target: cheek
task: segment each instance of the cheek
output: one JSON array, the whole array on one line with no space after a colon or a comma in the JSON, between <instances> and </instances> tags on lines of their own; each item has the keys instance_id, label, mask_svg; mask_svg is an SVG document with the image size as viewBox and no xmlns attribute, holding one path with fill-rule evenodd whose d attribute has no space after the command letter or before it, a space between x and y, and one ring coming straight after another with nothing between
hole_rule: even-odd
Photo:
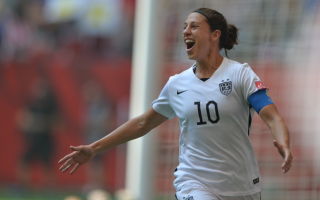
<instances>
[{"instance_id":1,"label":"cheek","mask_svg":"<svg viewBox=\"0 0 320 200\"><path fill-rule=\"evenodd\" d=\"M201 51L205 51L206 52L210 50L211 48L211 43L212 43L209 38L205 38L199 42L199 49L200 47Z\"/></svg>"}]
</instances>

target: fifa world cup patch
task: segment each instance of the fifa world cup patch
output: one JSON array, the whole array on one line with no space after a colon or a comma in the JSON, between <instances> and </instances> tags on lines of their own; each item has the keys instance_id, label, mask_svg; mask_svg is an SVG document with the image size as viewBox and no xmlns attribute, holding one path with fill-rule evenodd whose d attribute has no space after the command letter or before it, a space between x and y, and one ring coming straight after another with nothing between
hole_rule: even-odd
<instances>
[{"instance_id":1,"label":"fifa world cup patch","mask_svg":"<svg viewBox=\"0 0 320 200\"><path fill-rule=\"evenodd\" d=\"M256 88L259 89L267 89L267 88L262 81L256 81L255 84Z\"/></svg>"},{"instance_id":2,"label":"fifa world cup patch","mask_svg":"<svg viewBox=\"0 0 320 200\"><path fill-rule=\"evenodd\" d=\"M227 96L232 92L232 83L228 78L225 82L223 79L219 85L220 92L224 95Z\"/></svg>"}]
</instances>

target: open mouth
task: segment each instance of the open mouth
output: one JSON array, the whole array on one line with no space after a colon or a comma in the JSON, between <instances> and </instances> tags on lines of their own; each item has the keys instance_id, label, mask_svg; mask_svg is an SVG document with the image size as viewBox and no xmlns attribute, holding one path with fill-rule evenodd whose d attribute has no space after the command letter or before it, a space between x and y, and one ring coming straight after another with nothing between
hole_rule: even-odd
<instances>
[{"instance_id":1,"label":"open mouth","mask_svg":"<svg viewBox=\"0 0 320 200\"><path fill-rule=\"evenodd\" d=\"M192 48L195 44L195 42L196 41L187 39L186 41L185 39L185 43L188 51L189 50L192 49Z\"/></svg>"}]
</instances>

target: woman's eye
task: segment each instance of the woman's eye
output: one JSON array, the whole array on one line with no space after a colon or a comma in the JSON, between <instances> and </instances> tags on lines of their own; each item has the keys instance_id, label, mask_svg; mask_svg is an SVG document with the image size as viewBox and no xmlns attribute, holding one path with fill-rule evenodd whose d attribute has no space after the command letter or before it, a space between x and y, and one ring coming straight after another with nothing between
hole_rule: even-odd
<instances>
[{"instance_id":1,"label":"woman's eye","mask_svg":"<svg viewBox=\"0 0 320 200\"><path fill-rule=\"evenodd\" d=\"M199 25L191 25L189 26L191 29L195 29L199 27ZM188 27L188 25L187 25L183 27L183 30L186 30Z\"/></svg>"}]
</instances>

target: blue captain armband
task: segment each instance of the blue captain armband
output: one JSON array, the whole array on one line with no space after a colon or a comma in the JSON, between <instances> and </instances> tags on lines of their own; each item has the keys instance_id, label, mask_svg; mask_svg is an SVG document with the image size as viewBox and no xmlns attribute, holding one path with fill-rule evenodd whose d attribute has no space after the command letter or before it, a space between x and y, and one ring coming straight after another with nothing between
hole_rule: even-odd
<instances>
[{"instance_id":1,"label":"blue captain armband","mask_svg":"<svg viewBox=\"0 0 320 200\"><path fill-rule=\"evenodd\" d=\"M248 101L249 103L257 113L259 113L261 109L268 105L273 104L273 103L272 99L268 96L267 91L266 89L262 89L264 90L259 90L252 94L248 97Z\"/></svg>"}]
</instances>

